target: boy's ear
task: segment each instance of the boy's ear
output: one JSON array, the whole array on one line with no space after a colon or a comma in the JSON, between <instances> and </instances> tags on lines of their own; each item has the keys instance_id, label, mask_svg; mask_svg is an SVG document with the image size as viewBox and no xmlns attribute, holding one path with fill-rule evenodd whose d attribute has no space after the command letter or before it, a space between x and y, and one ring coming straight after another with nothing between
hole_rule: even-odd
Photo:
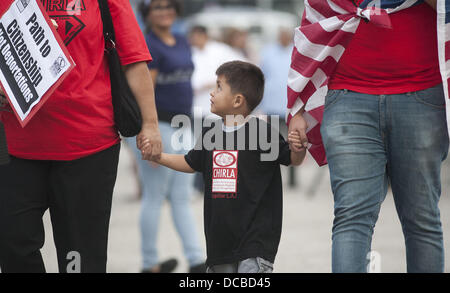
<instances>
[{"instance_id":1,"label":"boy's ear","mask_svg":"<svg viewBox=\"0 0 450 293\"><path fill-rule=\"evenodd\" d=\"M234 108L238 108L244 105L246 101L245 102L245 98L242 94L238 94L234 96L233 106Z\"/></svg>"}]
</instances>

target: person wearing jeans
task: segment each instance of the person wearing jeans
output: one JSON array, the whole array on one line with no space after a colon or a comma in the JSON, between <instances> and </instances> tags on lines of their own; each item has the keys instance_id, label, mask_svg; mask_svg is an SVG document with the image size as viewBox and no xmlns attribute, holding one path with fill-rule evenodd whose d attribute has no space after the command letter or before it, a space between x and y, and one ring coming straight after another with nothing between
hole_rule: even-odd
<instances>
[{"instance_id":1,"label":"person wearing jeans","mask_svg":"<svg viewBox=\"0 0 450 293\"><path fill-rule=\"evenodd\" d=\"M435 2L428 0L388 15L392 26L387 28L370 21L361 20L333 71L329 73L327 82L328 92L326 96L320 130L330 171L331 187L334 197L334 219L332 233L332 271L337 273L352 272L367 272L370 258L372 236L381 206L390 184L405 240L407 267L407 272L444 272L443 236L438 204L441 193L440 171L443 160L447 157L449 141L446 119L445 100L439 65ZM305 144L306 121L301 110L290 120L289 131L299 131ZM400 5L399 1L384 1L382 8L393 8ZM352 3L358 6L364 1L357 0Z\"/></svg>"},{"instance_id":2,"label":"person wearing jeans","mask_svg":"<svg viewBox=\"0 0 450 293\"><path fill-rule=\"evenodd\" d=\"M332 263L334 272L364 272L367 268L367 256L371 249L372 234L377 220L381 205L386 195L389 182L392 189L394 200L405 238L408 272L442 272L444 268L443 238L438 205L441 192L440 173L442 161L446 158L449 145L445 115L445 104L442 84L425 90L402 94L384 95L369 95L346 90L330 90L326 98L323 123L321 130L330 170L331 184L335 202L335 217L333 225L333 256Z\"/></svg>"}]
</instances>

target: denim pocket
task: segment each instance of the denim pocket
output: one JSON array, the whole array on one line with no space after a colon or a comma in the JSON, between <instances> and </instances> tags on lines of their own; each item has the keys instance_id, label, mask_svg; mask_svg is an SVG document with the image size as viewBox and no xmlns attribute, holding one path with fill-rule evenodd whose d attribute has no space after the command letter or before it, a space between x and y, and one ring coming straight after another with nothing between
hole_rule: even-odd
<instances>
[{"instance_id":1,"label":"denim pocket","mask_svg":"<svg viewBox=\"0 0 450 293\"><path fill-rule=\"evenodd\" d=\"M415 99L419 102L428 106L434 107L437 108L445 108L445 97L443 88L442 83L438 85L424 90L414 92Z\"/></svg>"},{"instance_id":2,"label":"denim pocket","mask_svg":"<svg viewBox=\"0 0 450 293\"><path fill-rule=\"evenodd\" d=\"M344 91L345 90L328 90L328 91L325 97L324 109L326 109L337 101Z\"/></svg>"}]
</instances>

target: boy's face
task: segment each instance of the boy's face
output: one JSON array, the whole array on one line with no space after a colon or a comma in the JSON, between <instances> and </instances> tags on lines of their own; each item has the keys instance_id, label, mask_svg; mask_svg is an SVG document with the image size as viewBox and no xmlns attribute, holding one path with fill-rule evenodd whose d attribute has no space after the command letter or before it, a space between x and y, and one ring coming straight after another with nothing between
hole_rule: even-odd
<instances>
[{"instance_id":1,"label":"boy's face","mask_svg":"<svg viewBox=\"0 0 450 293\"><path fill-rule=\"evenodd\" d=\"M210 102L211 100L211 109L210 107L211 112L223 118L227 115L233 115L235 110L233 106L234 104L235 96L232 92L230 87L227 82L225 77L221 75L217 77L215 89L210 93L211 97Z\"/></svg>"}]
</instances>

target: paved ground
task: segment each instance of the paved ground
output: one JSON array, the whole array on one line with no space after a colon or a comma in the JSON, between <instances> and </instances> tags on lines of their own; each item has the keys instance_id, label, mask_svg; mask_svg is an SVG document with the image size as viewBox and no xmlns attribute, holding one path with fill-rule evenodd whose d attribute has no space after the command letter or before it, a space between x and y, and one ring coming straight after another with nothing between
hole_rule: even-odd
<instances>
[{"instance_id":1,"label":"paved ground","mask_svg":"<svg viewBox=\"0 0 450 293\"><path fill-rule=\"evenodd\" d=\"M333 215L333 202L329 182L329 176L327 167L319 169L309 157L304 165L298 169L297 175L299 183L298 187L290 190L285 184L284 217L283 233L275 266L275 272L292 273L330 272L331 262L331 227ZM140 245L140 237L138 224L140 204L136 195L137 189L131 166L131 156L127 149L122 148L118 178L115 191L110 231L108 272L138 272L141 268ZM382 208L375 232L373 244L373 249L381 255L381 272L406 272L404 242L399 221L396 214L391 194L388 194ZM176 272L187 272L187 263L183 257L181 244L170 216L169 205L163 206L159 243L161 258L176 257L180 262ZM443 194L440 204L445 240L450 238L450 162L446 163L443 174ZM46 241L43 252L48 272L57 272L56 256L51 233L51 227L46 213ZM195 212L198 228L202 230L202 200L200 196L193 195L192 206ZM447 240L445 244L446 258L446 272L450 272L450 246ZM310 186L306 185L307 178L323 178ZM287 183L287 169L283 169L284 179ZM310 190L315 190L314 195ZM205 243L202 236L201 241Z\"/></svg>"}]
</instances>

